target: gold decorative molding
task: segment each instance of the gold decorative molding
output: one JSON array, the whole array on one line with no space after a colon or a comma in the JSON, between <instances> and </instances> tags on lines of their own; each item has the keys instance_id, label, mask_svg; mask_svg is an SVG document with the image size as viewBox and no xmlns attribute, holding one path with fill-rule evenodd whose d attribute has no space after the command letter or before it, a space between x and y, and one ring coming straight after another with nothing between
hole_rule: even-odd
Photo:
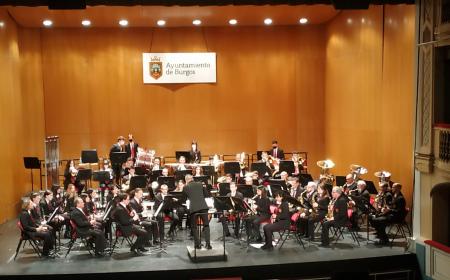
<instances>
[{"instance_id":1,"label":"gold decorative molding","mask_svg":"<svg viewBox=\"0 0 450 280\"><path fill-rule=\"evenodd\" d=\"M434 156L432 155L426 154L422 154L416 153L415 156L415 167L419 172L424 173L432 173L433 171Z\"/></svg>"}]
</instances>

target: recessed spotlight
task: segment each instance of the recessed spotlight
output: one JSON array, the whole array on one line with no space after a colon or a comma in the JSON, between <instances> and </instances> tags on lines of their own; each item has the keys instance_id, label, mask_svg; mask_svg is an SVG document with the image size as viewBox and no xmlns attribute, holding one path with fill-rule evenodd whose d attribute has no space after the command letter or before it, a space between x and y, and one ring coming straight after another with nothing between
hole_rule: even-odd
<instances>
[{"instance_id":1,"label":"recessed spotlight","mask_svg":"<svg viewBox=\"0 0 450 280\"><path fill-rule=\"evenodd\" d=\"M43 25L46 27L49 27L54 23L50 20L47 19L43 21Z\"/></svg>"},{"instance_id":2,"label":"recessed spotlight","mask_svg":"<svg viewBox=\"0 0 450 280\"><path fill-rule=\"evenodd\" d=\"M164 20L158 20L157 23L158 26L164 26L166 23L166 21Z\"/></svg>"},{"instance_id":3,"label":"recessed spotlight","mask_svg":"<svg viewBox=\"0 0 450 280\"><path fill-rule=\"evenodd\" d=\"M348 24L352 24L353 22L354 21L350 18L348 18L347 21Z\"/></svg>"},{"instance_id":4,"label":"recessed spotlight","mask_svg":"<svg viewBox=\"0 0 450 280\"><path fill-rule=\"evenodd\" d=\"M230 25L235 25L239 22L235 19L230 19L229 22Z\"/></svg>"},{"instance_id":5,"label":"recessed spotlight","mask_svg":"<svg viewBox=\"0 0 450 280\"><path fill-rule=\"evenodd\" d=\"M0 21L0 28L3 28L5 25L4 21Z\"/></svg>"},{"instance_id":6,"label":"recessed spotlight","mask_svg":"<svg viewBox=\"0 0 450 280\"><path fill-rule=\"evenodd\" d=\"M300 18L299 23L302 24L306 24L308 21L308 19L306 18Z\"/></svg>"},{"instance_id":7,"label":"recessed spotlight","mask_svg":"<svg viewBox=\"0 0 450 280\"><path fill-rule=\"evenodd\" d=\"M81 22L83 26L87 27L91 25L91 21L89 20L82 20L82 22Z\"/></svg>"},{"instance_id":8,"label":"recessed spotlight","mask_svg":"<svg viewBox=\"0 0 450 280\"><path fill-rule=\"evenodd\" d=\"M192 24L193 23L195 25L199 25L203 22L200 21L202 20L197 19L193 20Z\"/></svg>"},{"instance_id":9,"label":"recessed spotlight","mask_svg":"<svg viewBox=\"0 0 450 280\"><path fill-rule=\"evenodd\" d=\"M271 22L273 22L271 18L268 18L264 19L264 24L269 25L273 23Z\"/></svg>"},{"instance_id":10,"label":"recessed spotlight","mask_svg":"<svg viewBox=\"0 0 450 280\"><path fill-rule=\"evenodd\" d=\"M123 19L119 21L119 25L124 26L122 27L128 26L128 20Z\"/></svg>"}]
</instances>

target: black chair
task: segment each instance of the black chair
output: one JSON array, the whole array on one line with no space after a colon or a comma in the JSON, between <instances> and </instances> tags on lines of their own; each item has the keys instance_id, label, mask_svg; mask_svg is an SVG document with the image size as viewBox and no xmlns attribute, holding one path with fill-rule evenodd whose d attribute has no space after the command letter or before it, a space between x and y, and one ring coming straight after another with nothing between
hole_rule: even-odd
<instances>
[{"instance_id":1,"label":"black chair","mask_svg":"<svg viewBox=\"0 0 450 280\"><path fill-rule=\"evenodd\" d=\"M290 224L289 228L285 230L280 232L280 238L276 245L281 241L281 243L279 249L280 251L283 246L286 240L292 235L293 235L299 244L305 249L305 247L300 235L300 233L298 227L298 220L300 216L299 213L296 213L291 216L290 220Z\"/></svg>"},{"instance_id":2,"label":"black chair","mask_svg":"<svg viewBox=\"0 0 450 280\"><path fill-rule=\"evenodd\" d=\"M390 242L390 247L394 246L393 245L394 240L400 237L406 240L407 242L407 237L412 235L411 234L411 230L406 220L406 218L411 209L407 208L406 211L405 218L398 222L392 222L390 225L389 232L388 230L388 235L390 235L393 228L396 228L395 233L392 238ZM406 234L406 230L408 231L408 235Z\"/></svg>"},{"instance_id":3,"label":"black chair","mask_svg":"<svg viewBox=\"0 0 450 280\"><path fill-rule=\"evenodd\" d=\"M125 240L129 246L132 247L134 240L133 240L135 235L133 234L129 235L125 235L118 224L116 222L115 225L115 240L111 247L110 254L111 255L113 254L117 244L120 238L121 239L122 237L122 241L121 243L122 245Z\"/></svg>"},{"instance_id":4,"label":"black chair","mask_svg":"<svg viewBox=\"0 0 450 280\"><path fill-rule=\"evenodd\" d=\"M335 239L335 243L336 245L340 238L344 239L344 231L347 230L354 242L356 242L360 247L360 243L358 239L358 236L354 229L352 229L352 225L350 221L353 214L353 209L348 209L347 213L348 217L346 224L342 226L333 226L333 227L335 230L334 235Z\"/></svg>"},{"instance_id":5,"label":"black chair","mask_svg":"<svg viewBox=\"0 0 450 280\"><path fill-rule=\"evenodd\" d=\"M70 220L70 224L72 229L71 233L71 237L65 257L69 254L73 246L77 240L78 239L80 239L82 244L84 244L85 247L88 251L91 256L93 255L93 247L91 237L86 237L78 236L77 231L77 227L76 223L72 220Z\"/></svg>"},{"instance_id":6,"label":"black chair","mask_svg":"<svg viewBox=\"0 0 450 280\"><path fill-rule=\"evenodd\" d=\"M42 254L40 250L38 245L38 241L42 240L40 237L32 238L27 234L19 220L17 223L17 227L19 228L21 236L20 237L19 241L14 258L14 260L15 260L19 252L22 242L24 246L25 246L27 242L30 244L36 254L41 258Z\"/></svg>"}]
</instances>

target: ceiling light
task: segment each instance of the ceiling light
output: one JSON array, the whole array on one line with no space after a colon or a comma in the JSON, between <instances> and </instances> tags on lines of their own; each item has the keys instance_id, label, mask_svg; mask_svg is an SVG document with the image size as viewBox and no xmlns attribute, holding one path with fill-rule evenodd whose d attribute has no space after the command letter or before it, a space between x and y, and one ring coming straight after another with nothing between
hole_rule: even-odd
<instances>
[{"instance_id":1,"label":"ceiling light","mask_svg":"<svg viewBox=\"0 0 450 280\"><path fill-rule=\"evenodd\" d=\"M239 22L235 19L230 19L229 22L230 25L235 25Z\"/></svg>"},{"instance_id":2,"label":"ceiling light","mask_svg":"<svg viewBox=\"0 0 450 280\"><path fill-rule=\"evenodd\" d=\"M87 27L91 25L91 21L89 20L82 20L82 22L81 22L83 26Z\"/></svg>"},{"instance_id":3,"label":"ceiling light","mask_svg":"<svg viewBox=\"0 0 450 280\"><path fill-rule=\"evenodd\" d=\"M164 20L158 20L157 23L158 26L164 26L166 23L166 21Z\"/></svg>"},{"instance_id":4,"label":"ceiling light","mask_svg":"<svg viewBox=\"0 0 450 280\"><path fill-rule=\"evenodd\" d=\"M195 25L199 25L203 22L200 21L202 20L197 19L193 20L192 24L193 23Z\"/></svg>"},{"instance_id":5,"label":"ceiling light","mask_svg":"<svg viewBox=\"0 0 450 280\"><path fill-rule=\"evenodd\" d=\"M268 25L272 24L272 19L271 18L267 18L264 20L264 24Z\"/></svg>"},{"instance_id":6,"label":"ceiling light","mask_svg":"<svg viewBox=\"0 0 450 280\"><path fill-rule=\"evenodd\" d=\"M348 24L352 24L353 22L354 21L350 18L348 18L347 21Z\"/></svg>"},{"instance_id":7,"label":"ceiling light","mask_svg":"<svg viewBox=\"0 0 450 280\"><path fill-rule=\"evenodd\" d=\"M306 24L308 21L308 19L306 18L302 18L299 20L300 24Z\"/></svg>"},{"instance_id":8,"label":"ceiling light","mask_svg":"<svg viewBox=\"0 0 450 280\"><path fill-rule=\"evenodd\" d=\"M123 19L119 21L119 25L123 26L124 27L128 25L128 21L124 19Z\"/></svg>"},{"instance_id":9,"label":"ceiling light","mask_svg":"<svg viewBox=\"0 0 450 280\"><path fill-rule=\"evenodd\" d=\"M5 25L6 24L2 21L0 21L0 28L3 28Z\"/></svg>"},{"instance_id":10,"label":"ceiling light","mask_svg":"<svg viewBox=\"0 0 450 280\"><path fill-rule=\"evenodd\" d=\"M50 20L47 19L43 21L43 25L46 27L49 27L54 23Z\"/></svg>"}]
</instances>

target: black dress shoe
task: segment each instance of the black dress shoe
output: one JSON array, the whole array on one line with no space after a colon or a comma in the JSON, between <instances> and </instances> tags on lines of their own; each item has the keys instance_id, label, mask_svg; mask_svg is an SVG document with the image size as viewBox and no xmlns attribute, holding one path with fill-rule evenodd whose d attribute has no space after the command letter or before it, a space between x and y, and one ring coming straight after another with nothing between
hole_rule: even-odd
<instances>
[{"instance_id":1,"label":"black dress shoe","mask_svg":"<svg viewBox=\"0 0 450 280\"><path fill-rule=\"evenodd\" d=\"M95 256L100 257L104 257L105 255L105 253L103 252L95 252Z\"/></svg>"},{"instance_id":2,"label":"black dress shoe","mask_svg":"<svg viewBox=\"0 0 450 280\"><path fill-rule=\"evenodd\" d=\"M195 245L196 250L197 249L201 249L202 248L202 244L198 244L200 245Z\"/></svg>"},{"instance_id":3,"label":"black dress shoe","mask_svg":"<svg viewBox=\"0 0 450 280\"><path fill-rule=\"evenodd\" d=\"M330 248L330 247L329 243L322 243L318 246L320 247L325 248Z\"/></svg>"},{"instance_id":4,"label":"black dress shoe","mask_svg":"<svg viewBox=\"0 0 450 280\"><path fill-rule=\"evenodd\" d=\"M212 248L213 247L209 244L208 244L204 247L208 250L211 250Z\"/></svg>"},{"instance_id":5,"label":"black dress shoe","mask_svg":"<svg viewBox=\"0 0 450 280\"><path fill-rule=\"evenodd\" d=\"M376 241L375 244L377 246L385 246L389 244L389 241L387 240L378 240L380 241Z\"/></svg>"},{"instance_id":6,"label":"black dress shoe","mask_svg":"<svg viewBox=\"0 0 450 280\"><path fill-rule=\"evenodd\" d=\"M256 242L261 243L262 241L262 237L259 237L255 239Z\"/></svg>"},{"instance_id":7,"label":"black dress shoe","mask_svg":"<svg viewBox=\"0 0 450 280\"><path fill-rule=\"evenodd\" d=\"M266 250L268 250L273 249L273 245L265 244L261 247L261 249Z\"/></svg>"},{"instance_id":8,"label":"black dress shoe","mask_svg":"<svg viewBox=\"0 0 450 280\"><path fill-rule=\"evenodd\" d=\"M140 252L147 252L150 250L143 248L145 247L142 247L138 249Z\"/></svg>"},{"instance_id":9,"label":"black dress shoe","mask_svg":"<svg viewBox=\"0 0 450 280\"><path fill-rule=\"evenodd\" d=\"M226 233L225 234L226 237L228 237L232 235L228 232Z\"/></svg>"}]
</instances>

